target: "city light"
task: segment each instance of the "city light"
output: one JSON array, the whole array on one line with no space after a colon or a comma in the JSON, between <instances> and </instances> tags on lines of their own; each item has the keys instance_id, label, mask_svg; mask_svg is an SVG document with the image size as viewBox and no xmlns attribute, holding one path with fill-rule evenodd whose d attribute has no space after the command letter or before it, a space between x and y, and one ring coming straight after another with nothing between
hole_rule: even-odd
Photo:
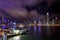
<instances>
[{"instance_id":1,"label":"city light","mask_svg":"<svg viewBox=\"0 0 60 40\"><path fill-rule=\"evenodd\" d=\"M60 40L60 3L59 5L60 1L58 0L0 0L0 40L58 40L59 37L59 40Z\"/></svg>"},{"instance_id":2,"label":"city light","mask_svg":"<svg viewBox=\"0 0 60 40\"><path fill-rule=\"evenodd\" d=\"M22 28L25 26L22 24L20 24L19 27Z\"/></svg>"},{"instance_id":3,"label":"city light","mask_svg":"<svg viewBox=\"0 0 60 40\"><path fill-rule=\"evenodd\" d=\"M14 30L12 31L16 34L19 34L20 31L18 30Z\"/></svg>"}]
</instances>

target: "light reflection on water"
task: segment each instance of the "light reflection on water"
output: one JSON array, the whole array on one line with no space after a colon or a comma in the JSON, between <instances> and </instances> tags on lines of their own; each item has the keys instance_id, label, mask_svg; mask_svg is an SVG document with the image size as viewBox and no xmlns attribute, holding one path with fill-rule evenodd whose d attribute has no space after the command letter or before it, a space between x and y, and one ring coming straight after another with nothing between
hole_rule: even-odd
<instances>
[{"instance_id":1,"label":"light reflection on water","mask_svg":"<svg viewBox=\"0 0 60 40\"><path fill-rule=\"evenodd\" d=\"M34 27L34 34L36 34L36 33L37 29L36 31L37 27L35 25Z\"/></svg>"},{"instance_id":2,"label":"light reflection on water","mask_svg":"<svg viewBox=\"0 0 60 40\"><path fill-rule=\"evenodd\" d=\"M41 26L38 26L38 33L41 33Z\"/></svg>"},{"instance_id":3,"label":"light reflection on water","mask_svg":"<svg viewBox=\"0 0 60 40\"><path fill-rule=\"evenodd\" d=\"M20 40L21 39L21 35L17 36L16 36L9 39L7 40Z\"/></svg>"},{"instance_id":4,"label":"light reflection on water","mask_svg":"<svg viewBox=\"0 0 60 40\"><path fill-rule=\"evenodd\" d=\"M50 36L54 37L55 37L57 36L55 35L59 35L60 30L59 32L60 27L56 27L54 28L52 27L48 30L50 30L50 35L48 38L47 34L48 32L46 28L47 27L43 27L39 26L40 27L35 26L33 27L29 27L30 30L29 33L24 35L23 33L23 35L19 35L11 38L9 40L43 40L41 39L46 40L44 39L48 40L51 39ZM15 38L16 38L17 39L15 39ZM54 38L54 39L55 39L56 38Z\"/></svg>"}]
</instances>

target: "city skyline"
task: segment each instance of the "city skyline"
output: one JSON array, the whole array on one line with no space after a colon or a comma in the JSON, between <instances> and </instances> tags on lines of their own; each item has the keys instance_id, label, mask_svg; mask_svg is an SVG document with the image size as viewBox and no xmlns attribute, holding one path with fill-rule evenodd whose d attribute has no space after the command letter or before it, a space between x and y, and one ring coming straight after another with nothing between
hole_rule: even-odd
<instances>
[{"instance_id":1,"label":"city skyline","mask_svg":"<svg viewBox=\"0 0 60 40\"><path fill-rule=\"evenodd\" d=\"M59 10L60 12L59 1L57 0L56 1L50 0L45 0L47 1L39 0L32 0L34 1L30 0L8 0L10 1L7 0L3 1L5 0L0 0L0 9L1 9L6 12L7 12L7 14L11 16L19 19L19 18L22 19L29 19L34 18L41 15L44 15L40 17L45 17L46 13L49 12L51 16L52 15L54 14L55 16L56 14L59 15L60 15L59 12L60 14ZM5 14L5 13L4 12L4 14ZM59 16L58 15L58 17L59 17Z\"/></svg>"}]
</instances>

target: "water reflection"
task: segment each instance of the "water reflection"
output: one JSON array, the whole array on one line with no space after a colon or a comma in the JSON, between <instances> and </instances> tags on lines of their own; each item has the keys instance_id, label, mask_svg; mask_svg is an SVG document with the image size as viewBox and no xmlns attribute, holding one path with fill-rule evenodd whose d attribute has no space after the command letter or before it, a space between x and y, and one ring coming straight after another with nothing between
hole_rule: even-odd
<instances>
[{"instance_id":1,"label":"water reflection","mask_svg":"<svg viewBox=\"0 0 60 40\"><path fill-rule=\"evenodd\" d=\"M7 40L20 40L21 39L21 35L17 36L16 36L9 39Z\"/></svg>"},{"instance_id":2,"label":"water reflection","mask_svg":"<svg viewBox=\"0 0 60 40\"><path fill-rule=\"evenodd\" d=\"M34 34L36 34L36 33L37 29L36 31L37 27L35 25L34 27Z\"/></svg>"},{"instance_id":3,"label":"water reflection","mask_svg":"<svg viewBox=\"0 0 60 40\"><path fill-rule=\"evenodd\" d=\"M47 32L47 27L41 26L43 27L39 26L36 26L32 27L32 26L28 28L30 29L28 34L19 35L8 39L9 40L50 40L54 39L52 40L56 39L57 40L56 36L57 37L59 38L60 32L60 27L50 27L50 28ZM50 34L48 36L47 34L49 30L50 32Z\"/></svg>"}]
</instances>

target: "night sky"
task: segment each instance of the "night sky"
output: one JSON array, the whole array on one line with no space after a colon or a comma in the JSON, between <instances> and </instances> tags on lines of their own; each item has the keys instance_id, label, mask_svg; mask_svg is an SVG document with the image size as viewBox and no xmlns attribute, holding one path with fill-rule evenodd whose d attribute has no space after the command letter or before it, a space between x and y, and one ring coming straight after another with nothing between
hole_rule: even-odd
<instances>
[{"instance_id":1,"label":"night sky","mask_svg":"<svg viewBox=\"0 0 60 40\"><path fill-rule=\"evenodd\" d=\"M49 11L50 15L55 14L59 14L60 12L60 1L58 0L0 0L0 9L5 10L3 11L7 12L8 15L18 18L22 18L20 19L24 18L23 19L33 18L31 17L36 18L38 15L39 17L42 13L42 15L46 15L47 11L48 13Z\"/></svg>"}]
</instances>

